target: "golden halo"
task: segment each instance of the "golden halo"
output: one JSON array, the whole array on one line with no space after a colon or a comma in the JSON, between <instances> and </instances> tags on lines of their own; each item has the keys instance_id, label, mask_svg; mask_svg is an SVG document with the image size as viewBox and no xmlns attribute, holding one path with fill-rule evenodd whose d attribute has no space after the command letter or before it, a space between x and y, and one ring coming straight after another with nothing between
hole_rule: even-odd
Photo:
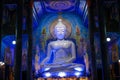
<instances>
[{"instance_id":1,"label":"golden halo","mask_svg":"<svg viewBox=\"0 0 120 80\"><path fill-rule=\"evenodd\" d=\"M62 23L66 26L66 32L67 30L65 37L66 38L70 36L72 31L71 24L66 20L62 18L59 19L62 19ZM50 32L50 33L52 36L52 37L56 38L56 35L54 33L54 29L57 23L58 23L58 19L55 19L51 24L49 28Z\"/></svg>"}]
</instances>

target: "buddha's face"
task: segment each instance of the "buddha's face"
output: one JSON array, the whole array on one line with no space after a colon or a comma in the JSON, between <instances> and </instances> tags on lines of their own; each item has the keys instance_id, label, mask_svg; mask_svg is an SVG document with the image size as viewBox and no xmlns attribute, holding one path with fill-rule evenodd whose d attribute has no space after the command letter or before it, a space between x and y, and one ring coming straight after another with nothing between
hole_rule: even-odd
<instances>
[{"instance_id":1,"label":"buddha's face","mask_svg":"<svg viewBox=\"0 0 120 80\"><path fill-rule=\"evenodd\" d=\"M66 32L66 28L63 26L57 26L55 29L55 34L58 40L59 39L64 39Z\"/></svg>"},{"instance_id":2,"label":"buddha's face","mask_svg":"<svg viewBox=\"0 0 120 80\"><path fill-rule=\"evenodd\" d=\"M58 19L58 22L56 26L55 27L54 32L55 30L55 34L57 38L58 39L64 39L66 32L66 26L62 23L62 19Z\"/></svg>"}]
</instances>

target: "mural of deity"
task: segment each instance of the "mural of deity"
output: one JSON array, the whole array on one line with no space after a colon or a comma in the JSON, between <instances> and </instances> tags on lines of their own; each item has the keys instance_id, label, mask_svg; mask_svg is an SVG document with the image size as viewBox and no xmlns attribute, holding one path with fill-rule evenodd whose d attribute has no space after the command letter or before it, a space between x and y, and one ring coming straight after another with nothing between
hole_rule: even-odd
<instances>
[{"instance_id":1,"label":"mural of deity","mask_svg":"<svg viewBox=\"0 0 120 80\"><path fill-rule=\"evenodd\" d=\"M23 71L27 69L27 49L23 49L22 52L22 69Z\"/></svg>"},{"instance_id":2,"label":"mural of deity","mask_svg":"<svg viewBox=\"0 0 120 80\"><path fill-rule=\"evenodd\" d=\"M5 48L5 62L7 65L11 65L12 63L12 53L9 47Z\"/></svg>"},{"instance_id":3,"label":"mural of deity","mask_svg":"<svg viewBox=\"0 0 120 80\"><path fill-rule=\"evenodd\" d=\"M39 63L40 57L39 53L40 53L38 44L36 47L36 51L35 60L35 69L37 74L38 72L38 71L40 68L40 64Z\"/></svg>"},{"instance_id":4,"label":"mural of deity","mask_svg":"<svg viewBox=\"0 0 120 80\"><path fill-rule=\"evenodd\" d=\"M118 47L116 43L114 43L111 48L112 58L112 62L117 62L119 60Z\"/></svg>"}]
</instances>

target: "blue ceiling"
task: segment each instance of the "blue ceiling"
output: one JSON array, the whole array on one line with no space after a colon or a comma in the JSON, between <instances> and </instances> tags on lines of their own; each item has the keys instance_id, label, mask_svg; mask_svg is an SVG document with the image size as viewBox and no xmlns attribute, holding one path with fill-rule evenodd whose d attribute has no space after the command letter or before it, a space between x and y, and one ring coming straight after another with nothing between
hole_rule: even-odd
<instances>
[{"instance_id":1,"label":"blue ceiling","mask_svg":"<svg viewBox=\"0 0 120 80\"><path fill-rule=\"evenodd\" d=\"M50 0L40 1L36 0L38 1L34 1L33 10L33 27L37 27L41 18L41 16L42 16L47 13L60 13L69 12L73 12L79 15L82 19L86 27L87 25L88 27L88 20L87 15L88 17L88 12L87 7L86 0L62 0L64 1L60 0L56 1L57 0Z\"/></svg>"}]
</instances>

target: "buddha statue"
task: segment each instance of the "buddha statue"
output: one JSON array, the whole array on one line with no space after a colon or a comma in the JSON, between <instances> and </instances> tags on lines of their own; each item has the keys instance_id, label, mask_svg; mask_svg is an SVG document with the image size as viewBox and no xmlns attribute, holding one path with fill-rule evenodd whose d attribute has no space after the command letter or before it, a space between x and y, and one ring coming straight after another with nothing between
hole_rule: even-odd
<instances>
[{"instance_id":1,"label":"buddha statue","mask_svg":"<svg viewBox=\"0 0 120 80\"><path fill-rule=\"evenodd\" d=\"M75 63L74 62L76 59L76 51L74 42L69 40L65 40L65 36L67 31L66 26L62 23L62 19L58 19L58 21L54 28L54 33L57 39L57 40L49 42L47 48L47 55L45 59L44 58L40 65L41 69L40 70L42 71L39 71L43 74L47 72L54 73L64 72L68 73L67 72L72 74L73 72L78 71L78 72L80 71L84 71L85 67L85 66L81 64ZM52 59L52 60L50 63L49 61Z\"/></svg>"}]
</instances>

